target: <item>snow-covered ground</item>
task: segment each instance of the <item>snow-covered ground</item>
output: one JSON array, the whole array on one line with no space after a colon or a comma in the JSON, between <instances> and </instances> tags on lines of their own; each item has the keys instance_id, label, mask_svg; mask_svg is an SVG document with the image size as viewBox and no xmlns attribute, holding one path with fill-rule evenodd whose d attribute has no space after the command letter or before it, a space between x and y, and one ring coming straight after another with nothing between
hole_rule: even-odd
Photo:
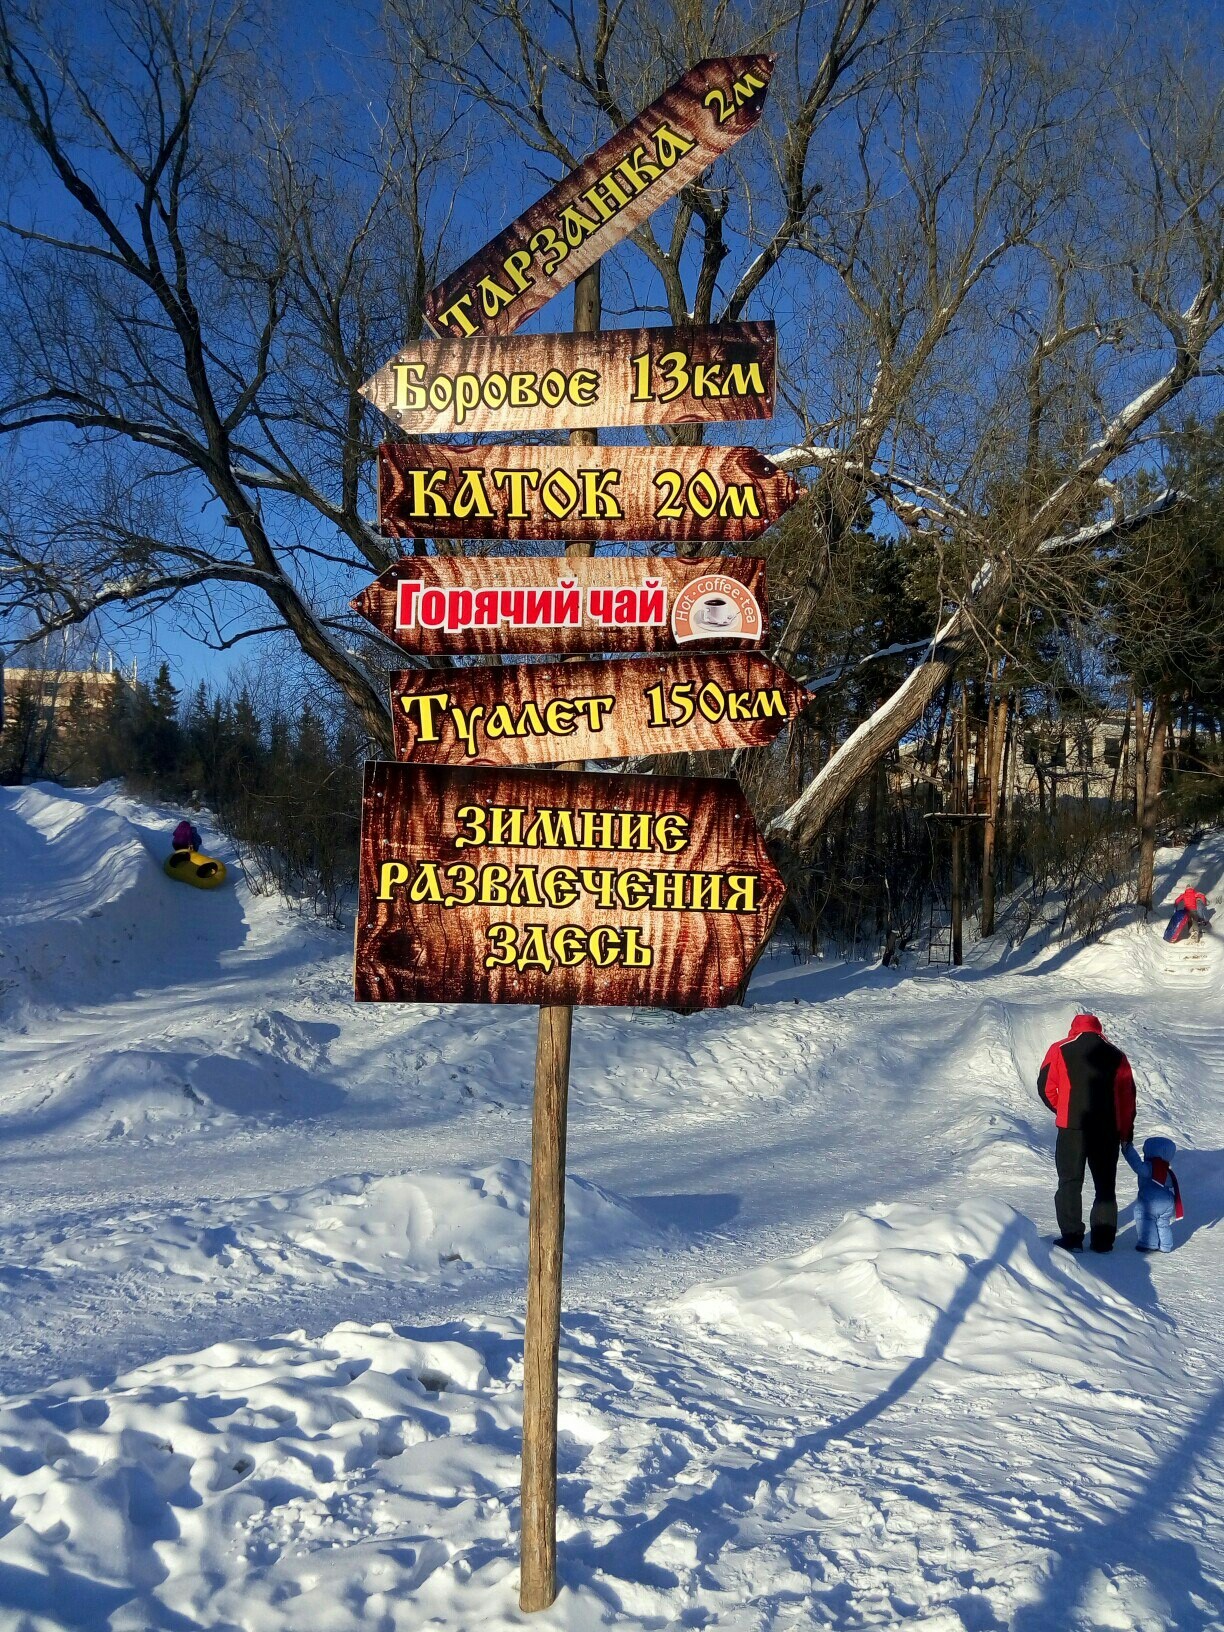
<instances>
[{"instance_id":1,"label":"snow-covered ground","mask_svg":"<svg viewBox=\"0 0 1224 1632\"><path fill-rule=\"evenodd\" d=\"M1163 919L1120 926L1098 945L977 946L962 972L763 961L746 1007L684 1018L654 1012L581 1010L575 1024L561 1392L560 1598L536 1618L517 1611L518 1449L533 1010L352 1005L349 941L242 884L206 895L166 879L159 868L173 819L110 790L68 792L46 785L0 793L0 1628L172 1632L693 1628L762 1632L919 1626L945 1632L1224 1627L1224 1253L1224 963L1218 937L1199 950L1164 946ZM1170 1257L1136 1255L1128 1204L1116 1253L1073 1260L1052 1250L1052 1127L1032 1085L1041 1053L1083 1005L1130 1054L1140 1087L1139 1134L1171 1132L1188 1213ZM1212 892L1224 877L1224 838L1159 858L1163 902L1190 881Z\"/></svg>"}]
</instances>

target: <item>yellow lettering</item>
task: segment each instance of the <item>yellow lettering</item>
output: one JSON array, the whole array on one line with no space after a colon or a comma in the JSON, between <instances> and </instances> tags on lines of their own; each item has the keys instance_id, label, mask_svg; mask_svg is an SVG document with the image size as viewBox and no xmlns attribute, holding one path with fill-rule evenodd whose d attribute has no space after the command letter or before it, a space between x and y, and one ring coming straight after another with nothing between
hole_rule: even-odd
<instances>
[{"instance_id":1,"label":"yellow lettering","mask_svg":"<svg viewBox=\"0 0 1224 1632\"><path fill-rule=\"evenodd\" d=\"M420 716L417 722L417 742L432 743L439 740L439 734L436 728L435 712L444 714L449 704L449 694L445 692L409 695L401 694L400 703L405 713L411 719L415 708Z\"/></svg>"},{"instance_id":2,"label":"yellow lettering","mask_svg":"<svg viewBox=\"0 0 1224 1632\"><path fill-rule=\"evenodd\" d=\"M584 240L598 230L600 223L587 217L574 205L569 205L561 211L558 221L570 248L577 248Z\"/></svg>"},{"instance_id":3,"label":"yellow lettering","mask_svg":"<svg viewBox=\"0 0 1224 1632\"><path fill-rule=\"evenodd\" d=\"M496 923L490 925L487 931L487 939L492 949L485 957L485 968L511 965L514 961L517 941L517 931L513 925L506 923Z\"/></svg>"},{"instance_id":4,"label":"yellow lettering","mask_svg":"<svg viewBox=\"0 0 1224 1632\"><path fill-rule=\"evenodd\" d=\"M748 364L736 362L728 365L724 390L724 394L734 396L767 395L759 361L754 361Z\"/></svg>"},{"instance_id":5,"label":"yellow lettering","mask_svg":"<svg viewBox=\"0 0 1224 1632\"><path fill-rule=\"evenodd\" d=\"M761 513L758 494L754 484L739 484L731 483L725 490L719 510L720 517L742 518L745 516L760 517Z\"/></svg>"},{"instance_id":6,"label":"yellow lettering","mask_svg":"<svg viewBox=\"0 0 1224 1632\"><path fill-rule=\"evenodd\" d=\"M572 735L576 729L575 706L571 700L560 698L551 700L545 708L544 717L547 730L552 735Z\"/></svg>"},{"instance_id":7,"label":"yellow lettering","mask_svg":"<svg viewBox=\"0 0 1224 1632\"><path fill-rule=\"evenodd\" d=\"M532 255L528 249L519 249L510 253L503 263L503 269L520 294L533 285L534 280L525 276L532 263Z\"/></svg>"},{"instance_id":8,"label":"yellow lettering","mask_svg":"<svg viewBox=\"0 0 1224 1632\"><path fill-rule=\"evenodd\" d=\"M726 910L750 912L757 910L757 894L758 874L728 874L726 880L728 891Z\"/></svg>"},{"instance_id":9,"label":"yellow lettering","mask_svg":"<svg viewBox=\"0 0 1224 1632\"><path fill-rule=\"evenodd\" d=\"M515 294L498 283L491 276L485 276L479 280L477 287L483 311L487 317L494 318L517 298Z\"/></svg>"},{"instance_id":10,"label":"yellow lettering","mask_svg":"<svg viewBox=\"0 0 1224 1632\"><path fill-rule=\"evenodd\" d=\"M584 519L622 519L623 512L614 493L608 491L609 486L614 486L620 481L621 469L611 468L602 472L586 469L580 471L582 486L582 504L581 513Z\"/></svg>"},{"instance_id":11,"label":"yellow lettering","mask_svg":"<svg viewBox=\"0 0 1224 1632\"><path fill-rule=\"evenodd\" d=\"M565 967L572 967L582 962L587 952L587 932L579 926L566 925L559 928L554 937L554 949L558 962Z\"/></svg>"},{"instance_id":12,"label":"yellow lettering","mask_svg":"<svg viewBox=\"0 0 1224 1632\"><path fill-rule=\"evenodd\" d=\"M446 874L449 893L445 896L443 904L447 908L472 905L476 900L476 869L469 864L455 863L447 867Z\"/></svg>"},{"instance_id":13,"label":"yellow lettering","mask_svg":"<svg viewBox=\"0 0 1224 1632\"><path fill-rule=\"evenodd\" d=\"M686 816L675 812L667 812L656 817L654 823L655 840L657 847L667 854L675 853L685 848L689 841L689 821Z\"/></svg>"},{"instance_id":14,"label":"yellow lettering","mask_svg":"<svg viewBox=\"0 0 1224 1632\"><path fill-rule=\"evenodd\" d=\"M543 227L529 239L529 246L532 252L541 258L541 269L546 278L551 277L555 270L569 254L569 247L552 227Z\"/></svg>"},{"instance_id":15,"label":"yellow lettering","mask_svg":"<svg viewBox=\"0 0 1224 1632\"><path fill-rule=\"evenodd\" d=\"M449 474L446 469L438 469L431 472L415 469L406 472L408 479L408 502L410 514L417 519L449 519L450 513L443 488Z\"/></svg>"},{"instance_id":16,"label":"yellow lettering","mask_svg":"<svg viewBox=\"0 0 1224 1632\"><path fill-rule=\"evenodd\" d=\"M665 125L661 125L654 135L655 151L660 164L666 169L672 168L680 159L694 148L695 141L684 136Z\"/></svg>"},{"instance_id":17,"label":"yellow lettering","mask_svg":"<svg viewBox=\"0 0 1224 1632\"><path fill-rule=\"evenodd\" d=\"M461 335L467 337L477 333L477 325L472 322L465 309L471 307L472 297L470 293L461 296L449 307L438 313L438 322L447 325L458 325Z\"/></svg>"},{"instance_id":18,"label":"yellow lettering","mask_svg":"<svg viewBox=\"0 0 1224 1632\"><path fill-rule=\"evenodd\" d=\"M395 861L382 863L379 870L379 887L376 898L385 901L391 899L393 890L406 881L409 875L409 869L406 863Z\"/></svg>"},{"instance_id":19,"label":"yellow lettering","mask_svg":"<svg viewBox=\"0 0 1224 1632\"><path fill-rule=\"evenodd\" d=\"M549 905L557 909L564 909L570 907L577 901L579 894L578 876L573 868L566 866L552 867L545 871L541 880L544 893Z\"/></svg>"},{"instance_id":20,"label":"yellow lettering","mask_svg":"<svg viewBox=\"0 0 1224 1632\"><path fill-rule=\"evenodd\" d=\"M420 383L425 373L425 364L418 362L392 365L395 382L393 406L398 412L416 412L426 407L426 394Z\"/></svg>"},{"instance_id":21,"label":"yellow lettering","mask_svg":"<svg viewBox=\"0 0 1224 1632\"><path fill-rule=\"evenodd\" d=\"M472 846L481 846L488 842L487 822L488 814L485 808L478 805L465 805L456 809L457 832L454 843L456 849Z\"/></svg>"},{"instance_id":22,"label":"yellow lettering","mask_svg":"<svg viewBox=\"0 0 1224 1632\"><path fill-rule=\"evenodd\" d=\"M621 939L619 930L610 926L600 926L591 931L588 938L589 955L592 961L598 967L609 967L618 960L621 949Z\"/></svg>"},{"instance_id":23,"label":"yellow lettering","mask_svg":"<svg viewBox=\"0 0 1224 1632\"><path fill-rule=\"evenodd\" d=\"M525 836L525 844L532 848L577 848L577 841L572 811L544 807L537 810Z\"/></svg>"},{"instance_id":24,"label":"yellow lettering","mask_svg":"<svg viewBox=\"0 0 1224 1632\"><path fill-rule=\"evenodd\" d=\"M657 872L652 875L652 905L655 910L682 910L685 905L685 885L688 875L680 872Z\"/></svg>"},{"instance_id":25,"label":"yellow lettering","mask_svg":"<svg viewBox=\"0 0 1224 1632\"><path fill-rule=\"evenodd\" d=\"M523 832L526 807L509 807L493 806L491 812L489 843L496 846L521 846L523 842Z\"/></svg>"},{"instance_id":26,"label":"yellow lettering","mask_svg":"<svg viewBox=\"0 0 1224 1632\"><path fill-rule=\"evenodd\" d=\"M492 709L485 727L486 735L490 738L501 738L515 735L515 728L513 716L507 703L497 703Z\"/></svg>"},{"instance_id":27,"label":"yellow lettering","mask_svg":"<svg viewBox=\"0 0 1224 1632\"><path fill-rule=\"evenodd\" d=\"M493 511L484 489L482 472L477 469L463 469L461 480L453 501L453 514L458 519L467 519L473 515L486 519L492 518Z\"/></svg>"},{"instance_id":28,"label":"yellow lettering","mask_svg":"<svg viewBox=\"0 0 1224 1632\"><path fill-rule=\"evenodd\" d=\"M494 468L491 473L494 484L509 492L509 505L506 519L528 519L529 514L526 499L527 492L538 487L540 480L540 470L506 469Z\"/></svg>"}]
</instances>

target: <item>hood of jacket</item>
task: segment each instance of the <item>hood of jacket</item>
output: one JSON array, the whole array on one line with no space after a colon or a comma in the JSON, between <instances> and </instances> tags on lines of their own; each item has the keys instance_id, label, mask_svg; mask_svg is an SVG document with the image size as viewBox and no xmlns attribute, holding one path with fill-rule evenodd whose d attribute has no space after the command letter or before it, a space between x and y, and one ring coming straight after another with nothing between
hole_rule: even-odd
<instances>
[{"instance_id":1,"label":"hood of jacket","mask_svg":"<svg viewBox=\"0 0 1224 1632\"><path fill-rule=\"evenodd\" d=\"M1098 1017L1090 1013L1079 1013L1073 1018L1068 1035L1070 1039L1087 1032L1103 1035L1102 1025Z\"/></svg>"},{"instance_id":2,"label":"hood of jacket","mask_svg":"<svg viewBox=\"0 0 1224 1632\"><path fill-rule=\"evenodd\" d=\"M1146 1161L1160 1161L1170 1165L1176 1155L1176 1145L1172 1139L1164 1136L1154 1136L1145 1140L1143 1148L1143 1156Z\"/></svg>"}]
</instances>

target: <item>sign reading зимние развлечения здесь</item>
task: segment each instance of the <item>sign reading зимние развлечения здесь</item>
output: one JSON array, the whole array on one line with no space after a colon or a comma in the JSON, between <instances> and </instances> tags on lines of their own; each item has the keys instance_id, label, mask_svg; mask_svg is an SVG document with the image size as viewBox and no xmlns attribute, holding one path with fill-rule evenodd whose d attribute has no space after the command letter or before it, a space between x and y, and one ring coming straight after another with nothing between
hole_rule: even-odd
<instances>
[{"instance_id":1,"label":"sign reading \u0437\u0438\u043c\u043d\u0438\u0435 \u0440\u0430\u0437\u0432\u043b\u0435\u0447\u0435\u043d\u0438\u044f \u0437\u0434\u0435\u0441\u044c","mask_svg":"<svg viewBox=\"0 0 1224 1632\"><path fill-rule=\"evenodd\" d=\"M766 625L764 562L757 558L595 557L419 556L399 560L351 602L351 607L404 649L422 655L569 654L750 649L760 645Z\"/></svg>"},{"instance_id":2,"label":"sign reading \u0437\u0438\u043c\u043d\u0438\u0435 \u0440\u0430\u0437\u0432\u043b\u0435\u0447\u0435\u043d\u0438\u044f \u0437\u0434\u0435\u0441\u044c","mask_svg":"<svg viewBox=\"0 0 1224 1632\"><path fill-rule=\"evenodd\" d=\"M354 988L358 1000L641 1005L693 1010L732 1002L775 922L785 892L739 786L732 781L556 771L445 768L379 763L366 766Z\"/></svg>"}]
</instances>

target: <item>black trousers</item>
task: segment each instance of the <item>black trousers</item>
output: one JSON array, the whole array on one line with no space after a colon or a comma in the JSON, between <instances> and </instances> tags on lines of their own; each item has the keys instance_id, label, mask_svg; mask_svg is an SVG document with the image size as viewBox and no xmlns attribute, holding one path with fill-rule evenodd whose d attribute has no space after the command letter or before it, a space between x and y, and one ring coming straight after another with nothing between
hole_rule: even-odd
<instances>
[{"instance_id":1,"label":"black trousers","mask_svg":"<svg viewBox=\"0 0 1224 1632\"><path fill-rule=\"evenodd\" d=\"M1055 1156L1059 1184L1056 1195L1056 1217L1060 1232L1064 1237L1083 1238L1082 1191L1086 1167L1091 1174L1096 1193L1089 1217L1093 1240L1099 1244L1112 1244L1117 1228L1116 1176L1120 1144L1116 1128L1058 1129Z\"/></svg>"}]
</instances>

